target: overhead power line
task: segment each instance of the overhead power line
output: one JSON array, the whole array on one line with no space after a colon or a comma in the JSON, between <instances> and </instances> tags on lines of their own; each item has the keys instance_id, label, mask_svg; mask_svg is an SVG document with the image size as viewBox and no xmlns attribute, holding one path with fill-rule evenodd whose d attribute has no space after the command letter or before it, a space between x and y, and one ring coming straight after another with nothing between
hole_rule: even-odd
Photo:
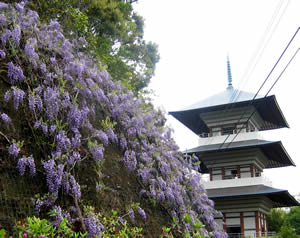
<instances>
[{"instance_id":1,"label":"overhead power line","mask_svg":"<svg viewBox=\"0 0 300 238\"><path fill-rule=\"evenodd\" d=\"M257 96L265 84L268 80L270 76L273 72L275 68L276 68L278 64L289 47L295 38L298 33L300 29L300 27L298 27L296 31L290 40L285 48L276 62L267 76L263 82L253 98L249 103L248 106L252 105ZM219 151L222 147L226 142L229 137L229 135L228 135L223 142L219 147ZM246 110L244 110L244 112L239 119L237 123L238 124L244 116L246 112ZM293 56L292 60L294 58ZM232 143L232 142L233 141L229 142Z\"/></svg>"},{"instance_id":2,"label":"overhead power line","mask_svg":"<svg viewBox=\"0 0 300 238\"><path fill-rule=\"evenodd\" d=\"M255 54L253 54L252 58L248 64L242 78L242 81L239 83L238 88L242 88L242 85L246 85L248 81L261 59L263 54L274 34L282 18L286 11L288 6L289 6L290 0L288 0L286 5L285 6L274 27L273 26L274 22L277 17L283 4L284 0L280 2L279 3L273 14L271 19L267 27L263 36L259 42L255 51ZM239 92L236 98L238 98L240 94L240 92ZM252 61L253 63L250 62Z\"/></svg>"},{"instance_id":3,"label":"overhead power line","mask_svg":"<svg viewBox=\"0 0 300 238\"><path fill-rule=\"evenodd\" d=\"M297 54L299 52L300 48L298 48L285 67L277 78L268 91L265 95L264 98L267 97L270 92L279 80L290 64L293 60ZM227 148L228 148L238 135L242 130L243 129L246 127L244 126L243 125L231 141L226 147ZM249 119L247 119L245 124L247 124L251 118L257 111L258 110L253 110L252 114L247 118Z\"/></svg>"},{"instance_id":4,"label":"overhead power line","mask_svg":"<svg viewBox=\"0 0 300 238\"><path fill-rule=\"evenodd\" d=\"M238 84L237 89L233 93L230 98L229 102L231 105L226 106L223 113L224 116L228 115L233 110L233 106L231 103L237 100L241 94L241 90L238 89L241 88L242 84L245 85L249 79L252 73L256 67L262 56L266 48L273 36L282 18L285 13L288 6L290 2L290 0L288 0L283 10L280 11L285 0L281 0L278 4L272 15L272 16L258 44L257 45L255 52L252 56L251 60L249 62L245 72L243 74L242 81ZM225 143L229 137L229 134L225 140ZM282 14L278 17L278 16L280 12ZM275 25L274 27L274 24L275 20L276 22ZM276 21L276 20L277 18L279 19Z\"/></svg>"}]
</instances>

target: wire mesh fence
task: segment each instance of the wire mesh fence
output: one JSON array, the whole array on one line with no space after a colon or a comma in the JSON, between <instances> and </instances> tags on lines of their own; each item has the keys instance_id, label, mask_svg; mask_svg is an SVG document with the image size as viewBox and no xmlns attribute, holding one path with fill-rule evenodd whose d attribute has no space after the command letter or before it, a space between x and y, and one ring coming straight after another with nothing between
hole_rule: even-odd
<instances>
[{"instance_id":1,"label":"wire mesh fence","mask_svg":"<svg viewBox=\"0 0 300 238\"><path fill-rule=\"evenodd\" d=\"M11 231L16 221L21 220L25 217L35 215L34 204L35 199L34 198L35 194L41 191L43 187L41 180L37 177L23 176L25 177L20 176L16 168L10 164L6 161L0 158L0 229L4 228L7 230Z\"/></svg>"}]
</instances>

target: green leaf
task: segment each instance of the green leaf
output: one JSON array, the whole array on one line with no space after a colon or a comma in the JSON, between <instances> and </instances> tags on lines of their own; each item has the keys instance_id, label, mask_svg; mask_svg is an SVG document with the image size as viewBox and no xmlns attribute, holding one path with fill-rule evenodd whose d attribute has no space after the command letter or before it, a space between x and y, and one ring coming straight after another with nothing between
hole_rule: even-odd
<instances>
[{"instance_id":1,"label":"green leaf","mask_svg":"<svg viewBox=\"0 0 300 238\"><path fill-rule=\"evenodd\" d=\"M185 215L184 219L185 223L190 223L192 221L192 217L188 216L190 215Z\"/></svg>"}]
</instances>

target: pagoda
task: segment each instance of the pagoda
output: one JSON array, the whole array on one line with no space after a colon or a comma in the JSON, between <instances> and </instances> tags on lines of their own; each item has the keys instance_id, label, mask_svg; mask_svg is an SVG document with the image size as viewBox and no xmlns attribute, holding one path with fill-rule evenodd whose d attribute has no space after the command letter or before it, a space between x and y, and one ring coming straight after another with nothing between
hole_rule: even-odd
<instances>
[{"instance_id":1,"label":"pagoda","mask_svg":"<svg viewBox=\"0 0 300 238\"><path fill-rule=\"evenodd\" d=\"M208 197L214 201L216 209L222 212L223 217L216 217L216 220L231 237L251 237L268 236L267 216L271 208L299 206L298 202L287 190L274 188L269 180L263 176L263 170L295 165L280 141L265 141L258 132L262 131L283 128L289 126L280 108L274 95L265 97L233 88L230 65L227 59L228 85L226 90L183 109L179 111L168 112L174 117L199 136L199 146L186 151L187 154L195 154L201 162L199 172L204 175L209 173L209 181L202 182L208 193Z\"/></svg>"}]
</instances>

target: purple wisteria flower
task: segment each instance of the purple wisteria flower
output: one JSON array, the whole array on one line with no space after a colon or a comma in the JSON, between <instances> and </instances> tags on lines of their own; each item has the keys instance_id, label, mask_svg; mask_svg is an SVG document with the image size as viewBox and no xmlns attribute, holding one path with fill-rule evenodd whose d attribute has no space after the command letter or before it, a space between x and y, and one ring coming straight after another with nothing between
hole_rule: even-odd
<instances>
[{"instance_id":1,"label":"purple wisteria flower","mask_svg":"<svg viewBox=\"0 0 300 238\"><path fill-rule=\"evenodd\" d=\"M0 116L1 120L6 124L10 124L11 122L11 118L5 113L1 113Z\"/></svg>"},{"instance_id":2,"label":"purple wisteria flower","mask_svg":"<svg viewBox=\"0 0 300 238\"><path fill-rule=\"evenodd\" d=\"M23 13L24 9L25 3L24 1L19 2L21 3L17 3L15 4L17 11L19 11L21 13Z\"/></svg>"},{"instance_id":3,"label":"purple wisteria flower","mask_svg":"<svg viewBox=\"0 0 300 238\"><path fill-rule=\"evenodd\" d=\"M0 59L4 59L6 56L6 54L4 50L0 49ZM0 20L1 22L1 18Z\"/></svg>"},{"instance_id":4,"label":"purple wisteria flower","mask_svg":"<svg viewBox=\"0 0 300 238\"><path fill-rule=\"evenodd\" d=\"M104 229L104 227L97 218L96 216L91 214L84 218L84 222L86 227L88 231L88 233L87 237L89 238L96 237L94 236L100 237L101 235L101 231L105 230Z\"/></svg>"},{"instance_id":5,"label":"purple wisteria flower","mask_svg":"<svg viewBox=\"0 0 300 238\"><path fill-rule=\"evenodd\" d=\"M81 157L79 153L77 152L73 152L71 156L68 157L67 162L68 164L72 166L75 162L79 162L81 159Z\"/></svg>"},{"instance_id":6,"label":"purple wisteria flower","mask_svg":"<svg viewBox=\"0 0 300 238\"><path fill-rule=\"evenodd\" d=\"M34 127L36 129L38 129L41 125L41 120L37 120L36 122L35 120Z\"/></svg>"},{"instance_id":7,"label":"purple wisteria flower","mask_svg":"<svg viewBox=\"0 0 300 238\"><path fill-rule=\"evenodd\" d=\"M52 87L47 87L45 91L44 92L44 102L46 110L46 114L49 120L52 120L57 117L59 110L59 106L60 108L61 101L59 98L59 90L51 88Z\"/></svg>"},{"instance_id":8,"label":"purple wisteria flower","mask_svg":"<svg viewBox=\"0 0 300 238\"><path fill-rule=\"evenodd\" d=\"M99 147L95 147L89 148L89 150L93 156L93 158L96 162L97 161L101 162L104 156L104 147L102 146L97 146Z\"/></svg>"},{"instance_id":9,"label":"purple wisteria flower","mask_svg":"<svg viewBox=\"0 0 300 238\"><path fill-rule=\"evenodd\" d=\"M42 112L43 108L43 103L41 97L38 95L30 94L28 97L28 102L29 108L32 113L36 113L36 108L38 112Z\"/></svg>"},{"instance_id":10,"label":"purple wisteria flower","mask_svg":"<svg viewBox=\"0 0 300 238\"><path fill-rule=\"evenodd\" d=\"M133 209L130 209L128 212L129 217L132 222L136 221L135 220L135 215Z\"/></svg>"},{"instance_id":11,"label":"purple wisteria flower","mask_svg":"<svg viewBox=\"0 0 300 238\"><path fill-rule=\"evenodd\" d=\"M71 128L80 128L83 124L87 117L87 116L89 109L87 108L85 108L81 110L76 107L74 107L69 111L68 116L68 122Z\"/></svg>"},{"instance_id":12,"label":"purple wisteria flower","mask_svg":"<svg viewBox=\"0 0 300 238\"><path fill-rule=\"evenodd\" d=\"M71 106L70 96L68 92L64 92L63 96L62 105L63 108L67 108L67 107Z\"/></svg>"},{"instance_id":13,"label":"purple wisteria flower","mask_svg":"<svg viewBox=\"0 0 300 238\"><path fill-rule=\"evenodd\" d=\"M30 60L28 61L34 60L32 59L36 60L40 57L38 55L35 51L35 49L33 45L35 45L37 41L35 38L32 38L28 39L26 44L25 45L25 49L24 47L26 57Z\"/></svg>"},{"instance_id":14,"label":"purple wisteria flower","mask_svg":"<svg viewBox=\"0 0 300 238\"><path fill-rule=\"evenodd\" d=\"M48 134L48 125L46 123L42 123L41 126L42 130L45 136L46 135Z\"/></svg>"},{"instance_id":15,"label":"purple wisteria flower","mask_svg":"<svg viewBox=\"0 0 300 238\"><path fill-rule=\"evenodd\" d=\"M12 93L13 98L14 102L14 109L17 110L20 104L21 102L22 104L25 94L26 93L22 90L18 88L14 87Z\"/></svg>"},{"instance_id":16,"label":"purple wisteria flower","mask_svg":"<svg viewBox=\"0 0 300 238\"><path fill-rule=\"evenodd\" d=\"M49 129L50 136L51 135L53 135L57 128L57 126L55 125L51 125Z\"/></svg>"},{"instance_id":17,"label":"purple wisteria flower","mask_svg":"<svg viewBox=\"0 0 300 238\"><path fill-rule=\"evenodd\" d=\"M8 4L1 2L0 3L0 10L3 10L8 8Z\"/></svg>"},{"instance_id":18,"label":"purple wisteria flower","mask_svg":"<svg viewBox=\"0 0 300 238\"><path fill-rule=\"evenodd\" d=\"M105 146L108 145L108 137L101 129L100 131L96 131L95 133L95 137L99 139Z\"/></svg>"},{"instance_id":19,"label":"purple wisteria flower","mask_svg":"<svg viewBox=\"0 0 300 238\"><path fill-rule=\"evenodd\" d=\"M80 199L81 195L80 186L72 175L71 175L69 179L69 182L71 190L72 195L77 198Z\"/></svg>"},{"instance_id":20,"label":"purple wisteria flower","mask_svg":"<svg viewBox=\"0 0 300 238\"><path fill-rule=\"evenodd\" d=\"M8 150L9 154L15 157L17 157L19 153L20 149L18 148L17 144L13 142L9 147Z\"/></svg>"},{"instance_id":21,"label":"purple wisteria flower","mask_svg":"<svg viewBox=\"0 0 300 238\"><path fill-rule=\"evenodd\" d=\"M60 164L56 166L54 160L53 159L43 162L42 163L44 169L46 173L46 178L49 191L49 192L54 193L58 193L58 191L62 183L62 179L64 171L64 166Z\"/></svg>"},{"instance_id":22,"label":"purple wisteria flower","mask_svg":"<svg viewBox=\"0 0 300 238\"><path fill-rule=\"evenodd\" d=\"M54 57L50 57L50 62L51 64L55 64L56 62L56 58Z\"/></svg>"},{"instance_id":23,"label":"purple wisteria flower","mask_svg":"<svg viewBox=\"0 0 300 238\"><path fill-rule=\"evenodd\" d=\"M7 72L8 80L9 78L11 84L14 84L19 82L23 82L25 78L25 77L23 73L23 71L20 66L16 65L15 65L11 62L9 62L8 65L8 74Z\"/></svg>"},{"instance_id":24,"label":"purple wisteria flower","mask_svg":"<svg viewBox=\"0 0 300 238\"><path fill-rule=\"evenodd\" d=\"M64 171L63 178L63 183L62 181L63 185L63 188L66 193L69 194L71 187L70 188L69 175L70 177L69 173L65 172Z\"/></svg>"},{"instance_id":25,"label":"purple wisteria flower","mask_svg":"<svg viewBox=\"0 0 300 238\"><path fill-rule=\"evenodd\" d=\"M63 152L67 151L70 147L71 146L71 142L69 138L65 135L65 131L64 130L60 130L56 136L56 150L59 151Z\"/></svg>"},{"instance_id":26,"label":"purple wisteria flower","mask_svg":"<svg viewBox=\"0 0 300 238\"><path fill-rule=\"evenodd\" d=\"M22 29L31 29L33 28L35 32L38 32L38 28L37 30L36 25L38 23L39 17L38 13L27 8L26 15L21 15L21 19L22 21L20 23Z\"/></svg>"},{"instance_id":27,"label":"purple wisteria flower","mask_svg":"<svg viewBox=\"0 0 300 238\"><path fill-rule=\"evenodd\" d=\"M74 137L71 138L71 143L73 148L79 148L81 145L81 135L78 131L78 133L76 133Z\"/></svg>"},{"instance_id":28,"label":"purple wisteria flower","mask_svg":"<svg viewBox=\"0 0 300 238\"><path fill-rule=\"evenodd\" d=\"M134 151L129 151L127 150L124 154L124 161L126 166L129 171L133 171L136 169L137 159L136 161L136 156Z\"/></svg>"},{"instance_id":29,"label":"purple wisteria flower","mask_svg":"<svg viewBox=\"0 0 300 238\"><path fill-rule=\"evenodd\" d=\"M21 29L19 25L17 25L12 32L12 38L14 42L17 46L19 46L21 34Z\"/></svg>"},{"instance_id":30,"label":"purple wisteria flower","mask_svg":"<svg viewBox=\"0 0 300 238\"><path fill-rule=\"evenodd\" d=\"M122 217L118 217L118 221L121 223L123 223L127 222L126 219L125 219Z\"/></svg>"},{"instance_id":31,"label":"purple wisteria flower","mask_svg":"<svg viewBox=\"0 0 300 238\"><path fill-rule=\"evenodd\" d=\"M32 176L35 175L36 171L35 163L33 157L23 157L19 159L17 163L17 168L21 176L24 176L25 170L27 165L29 167L30 173Z\"/></svg>"},{"instance_id":32,"label":"purple wisteria flower","mask_svg":"<svg viewBox=\"0 0 300 238\"><path fill-rule=\"evenodd\" d=\"M2 45L5 46L6 46L8 40L11 35L12 34L10 30L7 29L4 34L3 32L0 37Z\"/></svg>"},{"instance_id":33,"label":"purple wisteria flower","mask_svg":"<svg viewBox=\"0 0 300 238\"><path fill-rule=\"evenodd\" d=\"M138 172L141 177L143 182L145 182L149 176L150 170L149 168L142 168L144 169L139 169Z\"/></svg>"},{"instance_id":34,"label":"purple wisteria flower","mask_svg":"<svg viewBox=\"0 0 300 238\"><path fill-rule=\"evenodd\" d=\"M7 24L7 20L5 16L4 15L0 15L0 25L2 26Z\"/></svg>"},{"instance_id":35,"label":"purple wisteria flower","mask_svg":"<svg viewBox=\"0 0 300 238\"><path fill-rule=\"evenodd\" d=\"M119 141L120 147L123 149L121 150L125 150L127 147L127 143L126 139L122 137L121 139L120 137L120 143Z\"/></svg>"},{"instance_id":36,"label":"purple wisteria flower","mask_svg":"<svg viewBox=\"0 0 300 238\"><path fill-rule=\"evenodd\" d=\"M64 211L60 206L53 206L52 210L56 211L55 212L55 216L51 217L53 218L52 223L56 228L60 228L60 227L59 223L63 221L63 218L67 218L68 221L71 221L71 217L69 213L69 212Z\"/></svg>"},{"instance_id":37,"label":"purple wisteria flower","mask_svg":"<svg viewBox=\"0 0 300 238\"><path fill-rule=\"evenodd\" d=\"M47 68L45 64L43 62L40 66L40 71L41 69L42 74L46 74L47 70Z\"/></svg>"},{"instance_id":38,"label":"purple wisteria flower","mask_svg":"<svg viewBox=\"0 0 300 238\"><path fill-rule=\"evenodd\" d=\"M109 127L106 129L106 133L108 137L111 141L111 142L116 143L118 142L118 138L117 136L111 127Z\"/></svg>"},{"instance_id":39,"label":"purple wisteria flower","mask_svg":"<svg viewBox=\"0 0 300 238\"><path fill-rule=\"evenodd\" d=\"M142 215L142 217L145 221L147 217L146 218L146 213L145 212L142 208L138 207L138 212L141 217Z\"/></svg>"}]
</instances>

